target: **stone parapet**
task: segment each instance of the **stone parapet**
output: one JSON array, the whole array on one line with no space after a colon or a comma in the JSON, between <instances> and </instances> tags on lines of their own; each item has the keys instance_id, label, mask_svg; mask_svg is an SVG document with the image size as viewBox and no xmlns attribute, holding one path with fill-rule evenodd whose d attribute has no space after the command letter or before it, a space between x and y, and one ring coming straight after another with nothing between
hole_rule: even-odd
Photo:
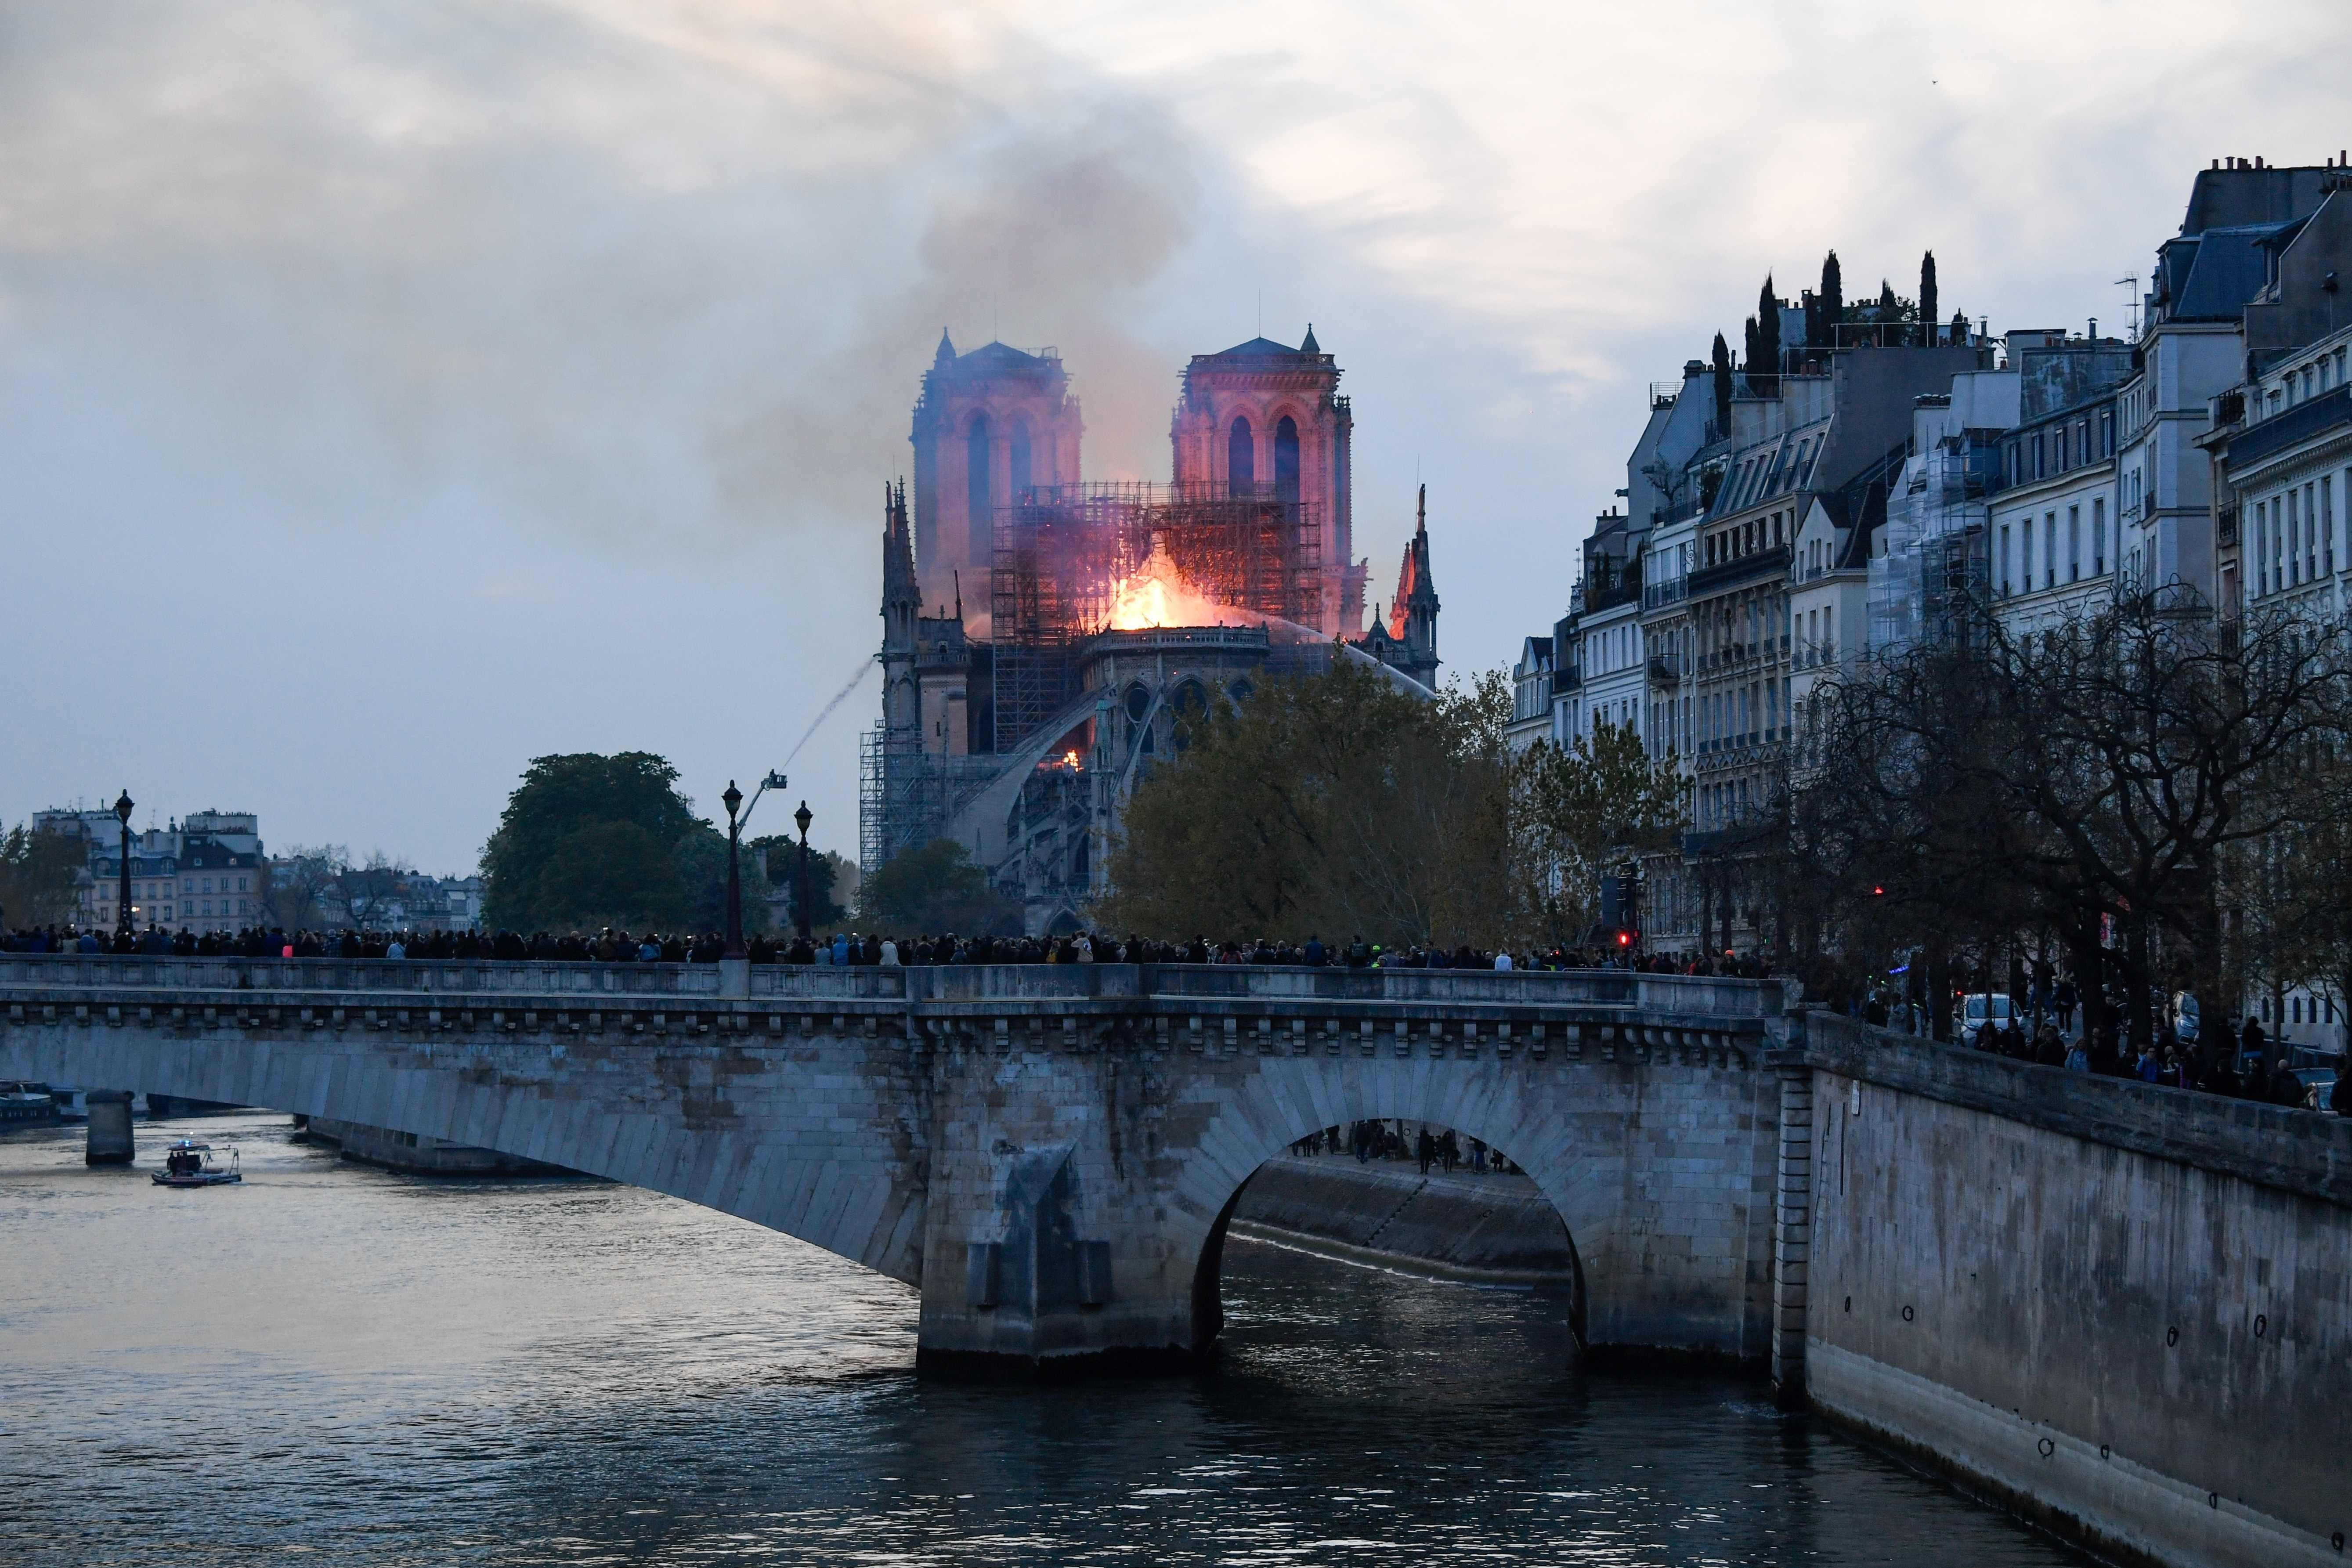
<instances>
[{"instance_id":1,"label":"stone parapet","mask_svg":"<svg viewBox=\"0 0 2352 1568\"><path fill-rule=\"evenodd\" d=\"M1900 1036L1814 1011L1791 1052L1811 1081L1802 1378L1811 1404L2111 1561L2240 1568L2341 1562L2352 1517L2343 1479L2343 1413L2352 1403L2352 1228L2345 1187L2352 1130L2344 1119L2040 1067Z\"/></svg>"},{"instance_id":2,"label":"stone parapet","mask_svg":"<svg viewBox=\"0 0 2352 1568\"><path fill-rule=\"evenodd\" d=\"M1887 1031L1816 1008L1803 1016L1803 1058L1810 1066L1860 1081L1980 1111L2105 1146L2168 1160L2343 1206L2352 1206L2352 1118L2263 1104L2028 1063Z\"/></svg>"}]
</instances>

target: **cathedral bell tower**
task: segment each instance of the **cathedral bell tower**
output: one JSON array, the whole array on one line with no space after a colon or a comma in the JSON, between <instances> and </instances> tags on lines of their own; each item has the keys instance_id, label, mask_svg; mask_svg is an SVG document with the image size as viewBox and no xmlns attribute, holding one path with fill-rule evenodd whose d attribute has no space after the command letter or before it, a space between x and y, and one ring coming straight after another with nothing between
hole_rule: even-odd
<instances>
[{"instance_id":1,"label":"cathedral bell tower","mask_svg":"<svg viewBox=\"0 0 2352 1568\"><path fill-rule=\"evenodd\" d=\"M1027 352L996 342L960 355L944 330L913 411L910 437L914 460L912 556L924 594L932 604L948 600L957 574L985 585L993 564L992 523L999 510L1016 503L1026 491L1080 481L1081 413L1055 350Z\"/></svg>"},{"instance_id":2,"label":"cathedral bell tower","mask_svg":"<svg viewBox=\"0 0 2352 1568\"><path fill-rule=\"evenodd\" d=\"M1349 399L1337 392L1341 374L1334 356L1322 352L1310 326L1297 349L1258 337L1217 353L1192 356L1184 373L1181 399L1171 416L1172 476L1177 489L1201 496L1258 496L1284 503L1294 510L1293 525L1309 531L1318 562L1314 605L1304 617L1325 636L1354 635L1362 625L1364 574L1352 559L1351 483L1352 416Z\"/></svg>"}]
</instances>

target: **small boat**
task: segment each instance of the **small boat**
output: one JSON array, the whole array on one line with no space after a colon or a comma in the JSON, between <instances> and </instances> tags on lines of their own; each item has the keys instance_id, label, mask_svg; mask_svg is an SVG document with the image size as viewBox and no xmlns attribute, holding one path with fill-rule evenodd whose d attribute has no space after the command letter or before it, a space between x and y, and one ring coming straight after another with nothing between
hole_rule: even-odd
<instances>
[{"instance_id":1,"label":"small boat","mask_svg":"<svg viewBox=\"0 0 2352 1568\"><path fill-rule=\"evenodd\" d=\"M165 1169L150 1173L154 1184L174 1187L200 1187L241 1182L240 1156L235 1145L223 1145L217 1148L205 1142L180 1139L166 1146Z\"/></svg>"},{"instance_id":2,"label":"small boat","mask_svg":"<svg viewBox=\"0 0 2352 1568\"><path fill-rule=\"evenodd\" d=\"M13 1080L0 1080L0 1124L32 1122L51 1122L58 1120L58 1108L47 1085L42 1083Z\"/></svg>"}]
</instances>

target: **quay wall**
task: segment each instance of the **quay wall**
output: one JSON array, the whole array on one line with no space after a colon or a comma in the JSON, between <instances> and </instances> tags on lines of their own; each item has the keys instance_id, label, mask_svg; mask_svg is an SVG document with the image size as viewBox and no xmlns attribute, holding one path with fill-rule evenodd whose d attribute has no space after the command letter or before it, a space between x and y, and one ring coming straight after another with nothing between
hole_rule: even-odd
<instances>
[{"instance_id":1,"label":"quay wall","mask_svg":"<svg viewBox=\"0 0 2352 1568\"><path fill-rule=\"evenodd\" d=\"M457 1176L578 1174L566 1168L474 1145L457 1142L421 1134L323 1117L310 1117L306 1129L311 1142L333 1145L344 1158L410 1174Z\"/></svg>"},{"instance_id":2,"label":"quay wall","mask_svg":"<svg viewBox=\"0 0 2352 1568\"><path fill-rule=\"evenodd\" d=\"M2079 1075L1902 1038L1817 1011L1806 1016L1803 1058L1812 1076L1810 1149L1783 1150L1783 1205L1805 1220L1803 1386L1812 1405L2089 1549L2119 1562L2244 1566L2341 1563L2352 1518L2352 1125L2336 1118Z\"/></svg>"}]
</instances>

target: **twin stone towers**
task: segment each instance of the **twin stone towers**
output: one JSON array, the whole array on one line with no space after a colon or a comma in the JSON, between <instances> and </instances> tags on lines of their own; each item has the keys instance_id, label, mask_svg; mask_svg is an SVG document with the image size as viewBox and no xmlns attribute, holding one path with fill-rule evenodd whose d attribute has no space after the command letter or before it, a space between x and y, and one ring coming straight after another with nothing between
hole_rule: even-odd
<instances>
[{"instance_id":1,"label":"twin stone towers","mask_svg":"<svg viewBox=\"0 0 2352 1568\"><path fill-rule=\"evenodd\" d=\"M1153 765L1186 745L1191 723L1215 703L1244 700L1267 679L1314 672L1336 657L1366 662L1423 693L1435 689L1437 608L1423 509L1404 553L1391 605L1364 626L1368 564L1354 556L1351 409L1335 361L1308 332L1297 349L1261 337L1189 361L1171 423L1171 481L1164 486L1081 480L1082 416L1057 353L992 343L960 355L944 331L912 414L913 496L899 485L885 500L881 717L862 745L861 858L868 874L898 853L942 837L956 841L1022 910L1031 934L1079 928L1087 903L1105 890L1108 853L1125 799Z\"/></svg>"}]
</instances>

